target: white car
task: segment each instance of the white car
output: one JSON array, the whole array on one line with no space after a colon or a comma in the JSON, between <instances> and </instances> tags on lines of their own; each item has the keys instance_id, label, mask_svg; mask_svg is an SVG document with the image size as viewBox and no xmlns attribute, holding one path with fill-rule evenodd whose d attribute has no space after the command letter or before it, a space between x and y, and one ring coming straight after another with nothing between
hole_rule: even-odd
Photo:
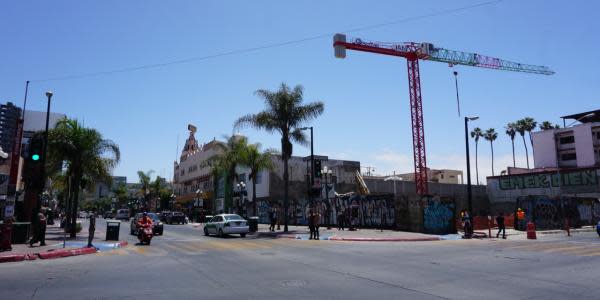
<instances>
[{"instance_id":1,"label":"white car","mask_svg":"<svg viewBox=\"0 0 600 300\"><path fill-rule=\"evenodd\" d=\"M129 221L130 217L130 213L129 209L119 209L116 214L115 216L115 220L124 220Z\"/></svg>"},{"instance_id":2,"label":"white car","mask_svg":"<svg viewBox=\"0 0 600 300\"><path fill-rule=\"evenodd\" d=\"M235 214L221 214L215 216L209 221L205 224L204 229L204 233L207 237L211 234L215 234L222 237L228 234L239 234L243 239L249 231L249 227L246 220L240 216Z\"/></svg>"}]
</instances>

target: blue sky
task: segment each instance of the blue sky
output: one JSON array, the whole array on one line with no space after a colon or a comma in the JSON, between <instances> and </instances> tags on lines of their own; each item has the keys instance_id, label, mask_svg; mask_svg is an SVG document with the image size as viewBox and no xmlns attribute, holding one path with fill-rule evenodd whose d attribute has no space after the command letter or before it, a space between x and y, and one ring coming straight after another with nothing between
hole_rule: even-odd
<instances>
[{"instance_id":1,"label":"blue sky","mask_svg":"<svg viewBox=\"0 0 600 300\"><path fill-rule=\"evenodd\" d=\"M293 40L413 17L480 3L485 1L348 1L5 1L0 4L0 102L13 101L21 106L25 80L31 80L29 108L45 110L45 90L54 90L53 110L80 119L120 145L123 160L114 173L136 182L136 170L154 170L159 175L170 177L179 135L179 149L187 138L186 125L191 122L198 127L197 139L202 143L232 132L232 124L239 116L263 109L263 101L252 94L258 88L275 89L282 82L304 85L306 101L319 100L325 102L325 112L315 123L315 152L337 158L360 160L362 164L376 166L376 173L413 170L406 63L404 59L349 51L346 60L334 59L331 36L286 46L151 69L66 80L40 81L35 80L125 68L215 54ZM557 74L546 76L464 67L450 68L442 63L420 62L428 165L433 168L464 168L464 122L457 115L452 70L459 72L462 112L481 117L474 125L484 128L494 127L500 134L495 144L496 172L512 163L510 141L502 129L506 123L527 116L559 123L559 116L598 108L598 89L600 62L594 54L600 45L598 12L600 5L597 1L528 1L506 0L468 10L356 32L350 35L368 40L396 42L411 41L430 42L439 47L478 53L525 63L550 66ZM279 148L279 136L249 129L241 131L253 142L260 142L266 147ZM491 173L489 143L480 143L480 177ZM522 142L517 142L518 165L525 166ZM309 149L296 145L294 155L308 155Z\"/></svg>"}]
</instances>

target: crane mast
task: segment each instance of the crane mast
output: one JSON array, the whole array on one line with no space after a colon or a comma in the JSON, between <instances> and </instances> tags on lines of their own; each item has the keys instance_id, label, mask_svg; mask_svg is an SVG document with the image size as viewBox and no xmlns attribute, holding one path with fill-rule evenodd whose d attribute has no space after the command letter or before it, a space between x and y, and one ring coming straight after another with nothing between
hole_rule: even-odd
<instances>
[{"instance_id":1,"label":"crane mast","mask_svg":"<svg viewBox=\"0 0 600 300\"><path fill-rule=\"evenodd\" d=\"M418 43L412 42L398 43L376 42L367 42L357 38L352 38L348 42L344 34L335 34L333 46L336 58L346 58L346 49L402 57L406 58L407 62L412 131L415 178L416 192L420 195L428 195L428 185L424 130L419 65L419 59L447 63L451 66L456 65L462 65L500 70L521 72L548 75L555 73L547 67L519 63L473 53L438 48L430 43Z\"/></svg>"}]
</instances>

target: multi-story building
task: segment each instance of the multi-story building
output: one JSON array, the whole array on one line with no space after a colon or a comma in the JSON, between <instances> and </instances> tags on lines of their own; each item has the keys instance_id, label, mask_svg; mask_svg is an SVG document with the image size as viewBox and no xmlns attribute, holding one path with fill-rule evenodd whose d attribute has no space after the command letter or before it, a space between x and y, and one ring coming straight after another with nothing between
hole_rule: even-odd
<instances>
[{"instance_id":1,"label":"multi-story building","mask_svg":"<svg viewBox=\"0 0 600 300\"><path fill-rule=\"evenodd\" d=\"M427 172L428 181L433 182L451 184L463 184L463 173L461 170L439 169L429 169L428 167ZM395 175L405 181L414 181L415 176L414 172L412 173L397 174Z\"/></svg>"},{"instance_id":2,"label":"multi-story building","mask_svg":"<svg viewBox=\"0 0 600 300\"><path fill-rule=\"evenodd\" d=\"M535 168L580 168L600 166L600 110L587 112L561 117L565 119L574 119L583 123L570 127L545 130L532 133L534 153L534 164Z\"/></svg>"},{"instance_id":3,"label":"multi-story building","mask_svg":"<svg viewBox=\"0 0 600 300\"><path fill-rule=\"evenodd\" d=\"M20 117L23 110L10 102L6 102L8 103L0 105L0 145L3 151L7 153L13 152L12 151L14 139L16 133L17 121Z\"/></svg>"},{"instance_id":4,"label":"multi-story building","mask_svg":"<svg viewBox=\"0 0 600 300\"><path fill-rule=\"evenodd\" d=\"M177 202L186 205L199 202L191 201L199 198L202 208L212 213L225 212L232 212L238 209L248 215L255 215L254 210L255 205L258 214L262 219L266 218L268 207L283 205L284 188L283 183L283 163L279 155L273 155L272 159L274 167L273 171L264 170L258 173L255 179L256 185L256 205L253 202L253 183L249 176L250 170L242 165L236 168L236 178L229 189L234 196L231 203L226 203L225 180L221 178L215 180L212 170L212 160L226 148L226 144L214 139L208 143L199 146L194 134L196 130L190 130L190 134L182 151L179 161L174 163L174 192ZM288 161L289 183L289 198L291 210L297 211L297 215L304 215L304 209L308 202L308 176L309 158L292 156ZM325 156L316 156L322 163L322 167L326 166L332 171L327 180L329 194L350 192L355 190L355 173L360 170L360 162L353 161L332 160ZM243 182L245 186L242 191L237 185Z\"/></svg>"}]
</instances>

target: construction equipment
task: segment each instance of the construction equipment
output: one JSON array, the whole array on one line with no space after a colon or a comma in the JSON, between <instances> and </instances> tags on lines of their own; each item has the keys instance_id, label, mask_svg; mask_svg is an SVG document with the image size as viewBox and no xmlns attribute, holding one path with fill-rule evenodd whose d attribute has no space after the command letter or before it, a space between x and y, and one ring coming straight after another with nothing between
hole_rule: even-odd
<instances>
[{"instance_id":1,"label":"construction equipment","mask_svg":"<svg viewBox=\"0 0 600 300\"><path fill-rule=\"evenodd\" d=\"M451 66L459 65L538 74L550 75L555 73L547 67L523 64L486 56L478 54L451 50L436 47L430 43L421 43L409 42L401 43L367 42L357 38L347 40L345 34L335 34L333 45L336 58L346 58L346 49L395 56L406 58L407 62L412 129L416 192L420 195L428 194L426 157L425 148L424 126L422 106L419 65L419 60L427 60L447 63Z\"/></svg>"},{"instance_id":2,"label":"construction equipment","mask_svg":"<svg viewBox=\"0 0 600 300\"><path fill-rule=\"evenodd\" d=\"M362 176L358 170L357 170L355 174L355 177L357 185L359 195L361 195L365 196L370 194L370 191L367 186Z\"/></svg>"}]
</instances>

